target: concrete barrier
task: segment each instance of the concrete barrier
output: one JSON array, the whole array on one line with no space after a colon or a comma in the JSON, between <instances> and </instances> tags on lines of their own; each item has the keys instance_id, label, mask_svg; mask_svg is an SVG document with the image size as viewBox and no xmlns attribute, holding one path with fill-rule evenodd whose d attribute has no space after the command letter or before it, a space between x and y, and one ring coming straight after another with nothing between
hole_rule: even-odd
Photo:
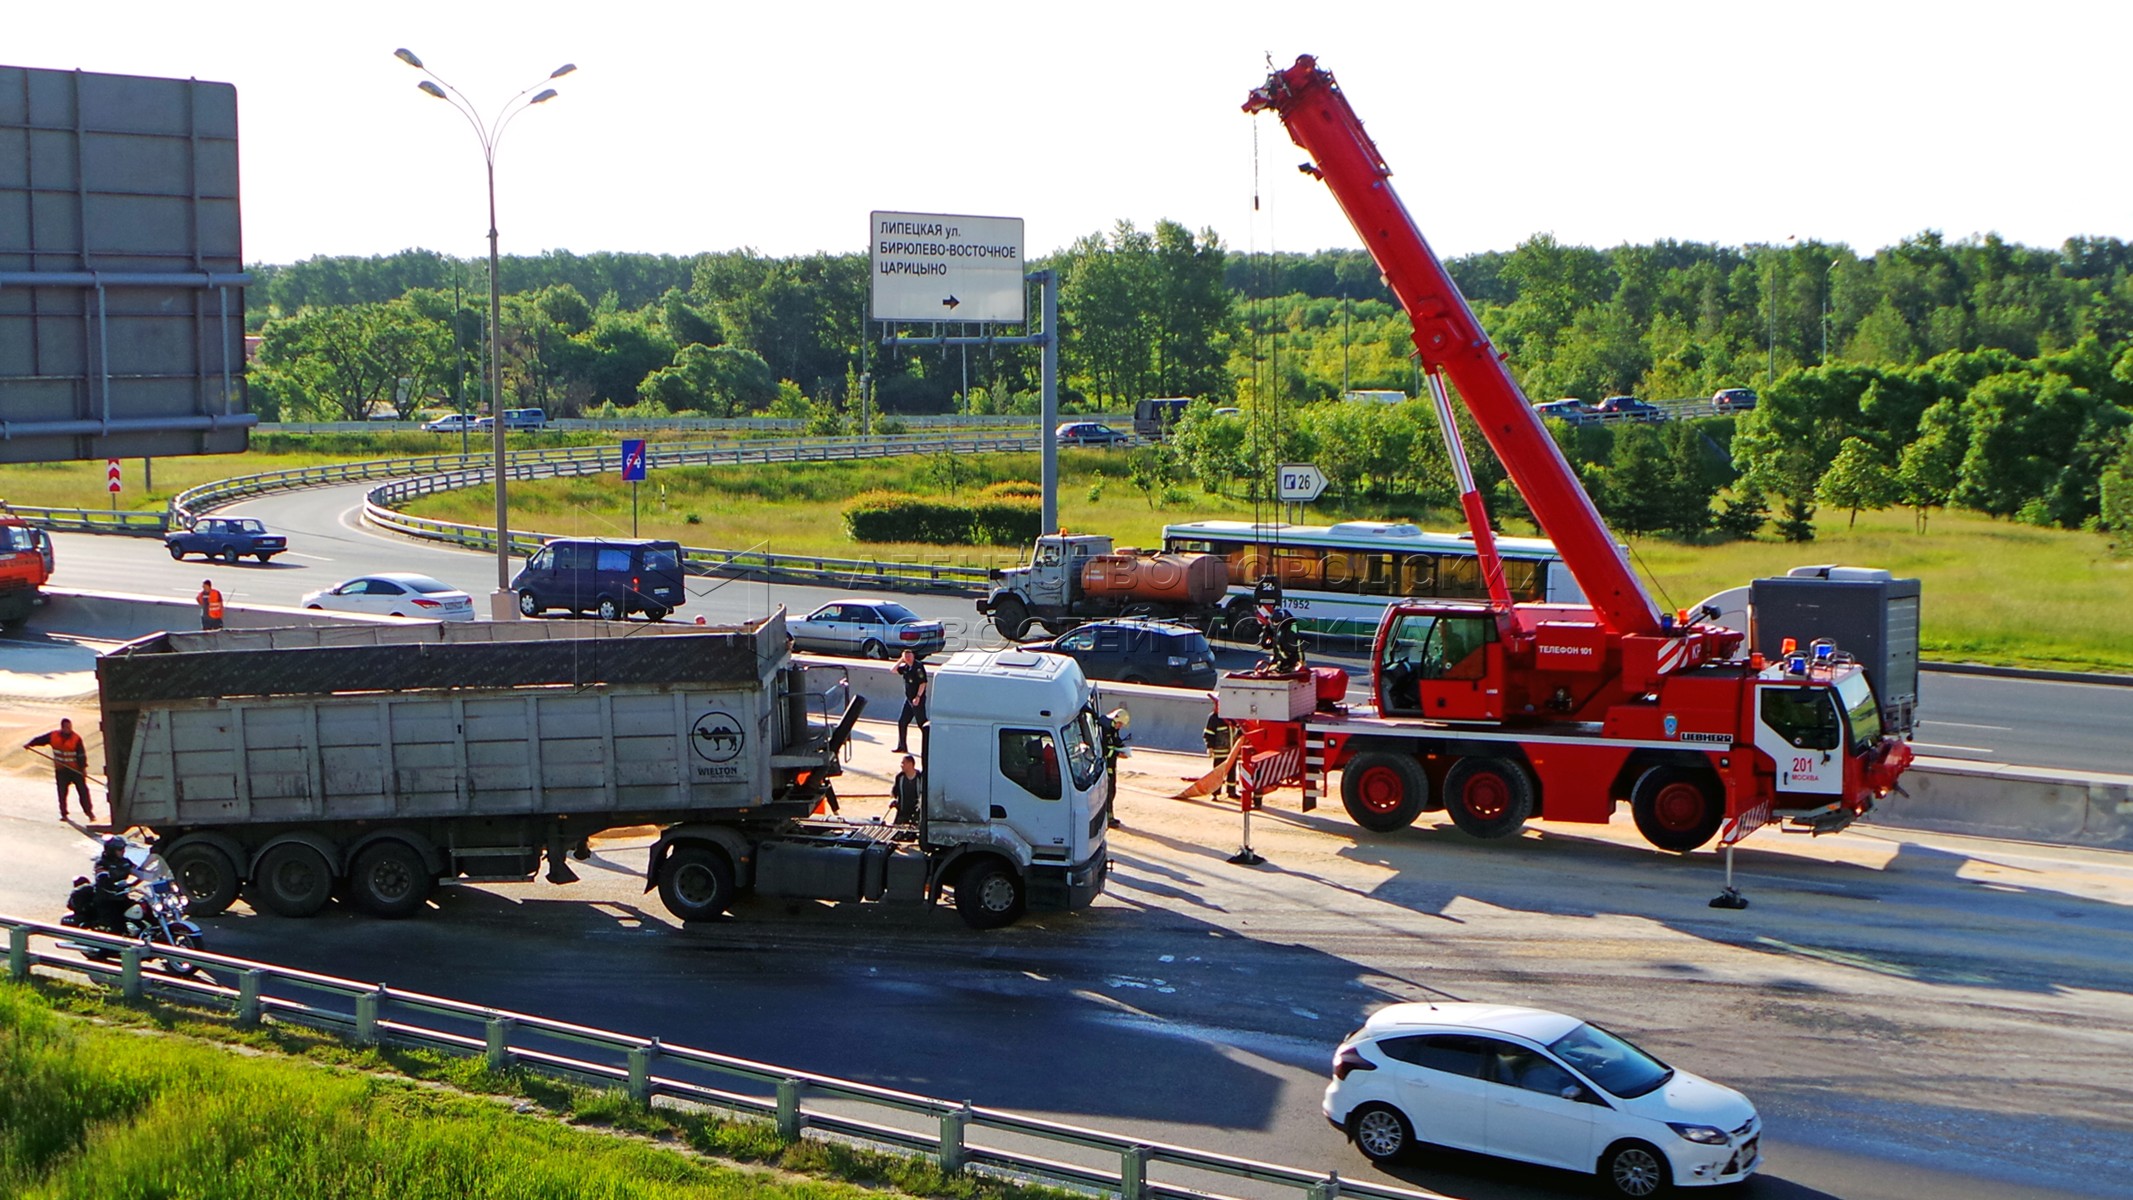
<instances>
[{"instance_id":1,"label":"concrete barrier","mask_svg":"<svg viewBox=\"0 0 2133 1200\"><path fill-rule=\"evenodd\" d=\"M126 641L169 630L198 630L199 606L191 600L119 593L93 592L60 588L46 588L47 601L32 618L31 627L104 640ZM309 626L342 623L405 623L413 619L318 611L290 607L225 604L226 628L251 628Z\"/></svg>"},{"instance_id":2,"label":"concrete barrier","mask_svg":"<svg viewBox=\"0 0 2133 1200\"><path fill-rule=\"evenodd\" d=\"M1901 780L1906 794L1894 794L1878 802L1868 821L1874 824L1913 829L2106 848L2133 849L2133 775L2078 772L1937 758L1920 758Z\"/></svg>"},{"instance_id":3,"label":"concrete barrier","mask_svg":"<svg viewBox=\"0 0 2133 1200\"><path fill-rule=\"evenodd\" d=\"M1907 795L1893 795L1877 805L1870 823L1892 827L2133 851L2133 776L1922 757L1903 778ZM34 620L38 627L98 638L128 639L167 629L197 628L197 608L187 600L51 589L51 601ZM1210 700L1200 691L1098 682L1098 705L1104 712L1123 705L1130 713L1129 746L1199 754ZM893 721L901 710L903 687L890 662L799 655L817 676L841 669L855 694L867 697L867 718ZM399 620L265 606L229 607L225 624L238 628Z\"/></svg>"}]
</instances>

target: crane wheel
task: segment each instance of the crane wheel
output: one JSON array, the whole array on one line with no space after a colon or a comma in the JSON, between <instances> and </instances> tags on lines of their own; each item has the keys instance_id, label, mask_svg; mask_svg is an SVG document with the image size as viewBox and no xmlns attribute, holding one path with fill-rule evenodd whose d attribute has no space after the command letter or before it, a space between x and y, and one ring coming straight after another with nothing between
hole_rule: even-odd
<instances>
[{"instance_id":1,"label":"crane wheel","mask_svg":"<svg viewBox=\"0 0 2133 1200\"><path fill-rule=\"evenodd\" d=\"M1468 835L1486 840L1515 835L1533 812L1535 790L1531 776L1523 765L1510 759L1482 755L1461 758L1447 771L1444 784L1444 804L1455 825Z\"/></svg>"},{"instance_id":2,"label":"crane wheel","mask_svg":"<svg viewBox=\"0 0 2133 1200\"><path fill-rule=\"evenodd\" d=\"M1639 831L1656 848L1680 852L1692 851L1707 843L1717 831L1725 815L1722 789L1707 770L1668 766L1654 766L1639 776L1631 791L1632 814Z\"/></svg>"},{"instance_id":3,"label":"crane wheel","mask_svg":"<svg viewBox=\"0 0 2133 1200\"><path fill-rule=\"evenodd\" d=\"M1367 751L1359 754L1343 768L1341 787L1343 805L1358 827L1381 834L1411 826L1428 801L1428 779L1419 761L1411 755L1387 751Z\"/></svg>"}]
</instances>

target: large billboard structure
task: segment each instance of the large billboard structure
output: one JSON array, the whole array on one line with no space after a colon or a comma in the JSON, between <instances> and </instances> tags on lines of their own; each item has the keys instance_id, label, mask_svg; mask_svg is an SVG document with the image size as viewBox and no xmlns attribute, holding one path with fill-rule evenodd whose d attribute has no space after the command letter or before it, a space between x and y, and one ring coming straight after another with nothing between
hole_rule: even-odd
<instances>
[{"instance_id":1,"label":"large billboard structure","mask_svg":"<svg viewBox=\"0 0 2133 1200\"><path fill-rule=\"evenodd\" d=\"M244 314L236 93L230 84L0 66L0 463L241 452L252 424L244 387Z\"/></svg>"}]
</instances>

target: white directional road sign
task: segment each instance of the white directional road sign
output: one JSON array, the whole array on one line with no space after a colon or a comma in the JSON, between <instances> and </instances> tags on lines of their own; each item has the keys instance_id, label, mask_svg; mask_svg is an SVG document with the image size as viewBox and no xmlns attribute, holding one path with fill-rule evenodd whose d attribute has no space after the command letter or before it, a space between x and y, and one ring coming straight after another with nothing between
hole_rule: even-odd
<instances>
[{"instance_id":1,"label":"white directional road sign","mask_svg":"<svg viewBox=\"0 0 2133 1200\"><path fill-rule=\"evenodd\" d=\"M1024 278L1024 224L1023 219L875 211L870 214L871 318L876 320L1020 323L1026 320Z\"/></svg>"},{"instance_id":2,"label":"white directional road sign","mask_svg":"<svg viewBox=\"0 0 2133 1200\"><path fill-rule=\"evenodd\" d=\"M1317 499L1328 485L1324 474L1313 464L1286 464L1279 467L1278 486L1278 499L1283 502L1305 502Z\"/></svg>"}]
</instances>

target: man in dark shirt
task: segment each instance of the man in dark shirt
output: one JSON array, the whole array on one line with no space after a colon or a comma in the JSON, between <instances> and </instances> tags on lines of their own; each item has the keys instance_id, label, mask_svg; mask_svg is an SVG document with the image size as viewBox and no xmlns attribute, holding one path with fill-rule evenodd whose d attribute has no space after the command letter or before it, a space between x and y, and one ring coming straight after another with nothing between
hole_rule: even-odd
<instances>
[{"instance_id":1,"label":"man in dark shirt","mask_svg":"<svg viewBox=\"0 0 2133 1200\"><path fill-rule=\"evenodd\" d=\"M924 777L918 770L914 756L906 754L901 761L899 773L892 778L892 800L890 818L891 823L910 824L917 822L924 795Z\"/></svg>"},{"instance_id":2,"label":"man in dark shirt","mask_svg":"<svg viewBox=\"0 0 2133 1200\"><path fill-rule=\"evenodd\" d=\"M902 677L905 691L905 701L898 720L898 742L894 752L903 753L908 751L908 728L915 722L920 726L922 738L926 735L926 699L929 683L925 667L912 651L906 650L902 654L895 669L897 674Z\"/></svg>"}]
</instances>

